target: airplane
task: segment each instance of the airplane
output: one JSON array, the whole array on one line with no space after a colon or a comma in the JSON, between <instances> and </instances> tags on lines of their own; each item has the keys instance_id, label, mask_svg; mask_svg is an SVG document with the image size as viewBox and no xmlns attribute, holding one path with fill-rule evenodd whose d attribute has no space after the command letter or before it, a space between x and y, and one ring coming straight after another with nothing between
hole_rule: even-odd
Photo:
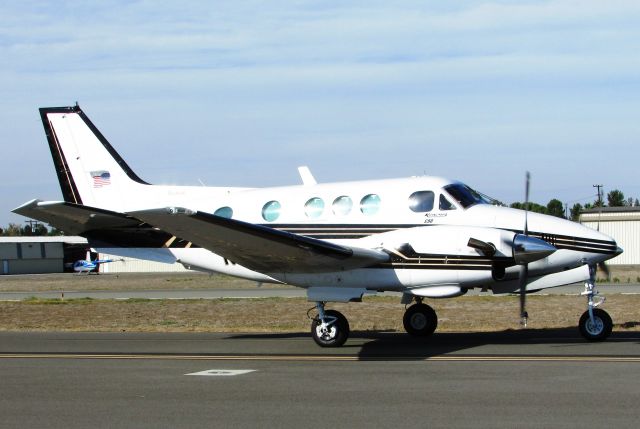
<instances>
[{"instance_id":1,"label":"airplane","mask_svg":"<svg viewBox=\"0 0 640 429\"><path fill-rule=\"evenodd\" d=\"M123 259L113 260L115 259L108 259L102 260L98 259L94 260L91 260L90 251L87 251L85 260L78 260L73 263L73 271L79 274L85 273L89 274L92 272L98 273L99 266L102 264L114 262L119 261L123 261Z\"/></svg>"},{"instance_id":2,"label":"airplane","mask_svg":"<svg viewBox=\"0 0 640 429\"><path fill-rule=\"evenodd\" d=\"M502 206L462 182L431 176L335 183L318 183L307 167L300 168L303 185L263 188L151 185L137 175L78 106L39 108L64 201L31 200L12 211L50 224L68 234L83 235L98 252L170 263L178 262L192 269L226 274L265 283L287 284L305 288L308 300L315 303L316 314L311 321L311 336L320 347L342 347L350 333L348 319L340 312L325 307L331 302L359 302L365 294L392 291L403 293L400 302L407 307L403 317L404 329L412 336L427 337L437 329L437 313L423 300L458 297L476 288L498 294L517 293L520 297L520 316L523 326L527 324L526 294L548 288L584 281L587 308L577 324L586 341L603 341L612 333L612 318L599 306L603 301L595 287L595 267L623 252L613 238L572 221ZM526 203L529 198L529 175L525 183Z\"/></svg>"}]
</instances>

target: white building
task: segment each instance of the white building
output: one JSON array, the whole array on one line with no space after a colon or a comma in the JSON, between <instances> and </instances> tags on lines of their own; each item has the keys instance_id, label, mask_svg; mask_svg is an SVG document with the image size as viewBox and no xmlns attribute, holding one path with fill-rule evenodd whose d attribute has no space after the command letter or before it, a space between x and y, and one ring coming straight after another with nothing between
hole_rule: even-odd
<instances>
[{"instance_id":1,"label":"white building","mask_svg":"<svg viewBox=\"0 0 640 429\"><path fill-rule=\"evenodd\" d=\"M86 239L82 237L68 236L37 236L33 237L0 237L0 274L27 274L60 273L64 271L65 255L72 255L80 249L80 254L87 245Z\"/></svg>"},{"instance_id":2,"label":"white building","mask_svg":"<svg viewBox=\"0 0 640 429\"><path fill-rule=\"evenodd\" d=\"M35 236L31 237L21 236L14 236L10 237L0 237L0 275L19 274L32 274L61 273L65 271L71 271L74 262L86 258L86 253L89 248L88 242L84 237L74 236ZM112 259L116 262L99 265L100 273L147 272L183 272L188 270L178 263L170 264L130 258L123 258L113 255L92 253L91 259Z\"/></svg>"},{"instance_id":3,"label":"white building","mask_svg":"<svg viewBox=\"0 0 640 429\"><path fill-rule=\"evenodd\" d=\"M606 263L611 266L623 266L640 265L640 207L602 207L604 208L591 209L583 211L580 215L580 223L597 230L614 238L619 246L625 251L622 254Z\"/></svg>"}]
</instances>

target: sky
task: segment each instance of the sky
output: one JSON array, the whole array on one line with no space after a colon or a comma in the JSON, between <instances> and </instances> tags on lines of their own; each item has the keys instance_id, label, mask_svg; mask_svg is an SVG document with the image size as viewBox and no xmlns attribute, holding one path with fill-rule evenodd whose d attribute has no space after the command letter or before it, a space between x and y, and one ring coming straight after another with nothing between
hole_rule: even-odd
<instances>
[{"instance_id":1,"label":"sky","mask_svg":"<svg viewBox=\"0 0 640 429\"><path fill-rule=\"evenodd\" d=\"M78 104L142 179L159 184L260 187L299 184L298 166L307 164L319 182L434 175L460 180L504 203L523 200L525 171L531 171L531 200L544 204L555 197L570 205L594 201L597 183L640 199L638 171L640 144L640 2L587 0L530 1L228 1L106 1L84 2L60 0L0 3L0 136L0 226L27 220L9 212L30 199L60 200L61 195L37 108Z\"/></svg>"}]
</instances>

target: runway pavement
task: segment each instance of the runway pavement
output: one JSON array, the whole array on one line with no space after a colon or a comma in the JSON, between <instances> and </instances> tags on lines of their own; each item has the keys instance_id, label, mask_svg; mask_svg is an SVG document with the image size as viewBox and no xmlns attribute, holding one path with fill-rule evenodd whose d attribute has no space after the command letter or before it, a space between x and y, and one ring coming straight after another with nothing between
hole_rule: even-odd
<instances>
[{"instance_id":1,"label":"runway pavement","mask_svg":"<svg viewBox=\"0 0 640 429\"><path fill-rule=\"evenodd\" d=\"M54 299L62 296L66 299L81 298L104 299L130 299L134 298L153 299L209 299L232 298L266 298L281 297L285 298L306 297L306 290L301 288L279 288L257 287L252 289L203 289L169 290L109 290L101 291L91 290L87 291L79 290L41 291L0 292L0 300L21 300L33 297L48 299ZM640 294L640 284L608 285L597 285L602 294L626 293L633 294ZM585 288L580 284L547 289L535 294L563 295L567 294L574 295L580 294ZM470 291L467 295L490 294L492 292L481 292L478 288ZM400 293L386 292L385 295L400 296Z\"/></svg>"},{"instance_id":2,"label":"runway pavement","mask_svg":"<svg viewBox=\"0 0 640 429\"><path fill-rule=\"evenodd\" d=\"M159 428L170 427L487 427L637 427L640 371L640 333L614 333L607 343L585 343L573 329L531 330L473 334L437 334L428 339L417 339L401 334L355 332L342 349L323 349L316 346L307 333L281 334L7 333L0 333L0 427L102 428L113 427ZM231 376L233 370L253 371ZM206 375L186 375L205 371Z\"/></svg>"}]
</instances>

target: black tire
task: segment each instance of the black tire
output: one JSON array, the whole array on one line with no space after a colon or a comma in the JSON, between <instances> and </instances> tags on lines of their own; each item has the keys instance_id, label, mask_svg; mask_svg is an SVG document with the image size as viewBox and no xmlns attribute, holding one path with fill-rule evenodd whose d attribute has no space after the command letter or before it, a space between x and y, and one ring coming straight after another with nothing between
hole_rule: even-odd
<instances>
[{"instance_id":1,"label":"black tire","mask_svg":"<svg viewBox=\"0 0 640 429\"><path fill-rule=\"evenodd\" d=\"M595 342L598 341L603 341L607 339L611 333L613 325L612 320L608 313L601 309L595 308L593 312L595 324L590 321L589 311L585 311L582 315L579 321L579 329L581 334L586 340Z\"/></svg>"},{"instance_id":2,"label":"black tire","mask_svg":"<svg viewBox=\"0 0 640 429\"><path fill-rule=\"evenodd\" d=\"M330 319L335 318L336 320L324 331L322 331L320 318L317 315L313 320L311 326L311 333L314 340L320 347L339 347L343 345L348 338L350 331L349 323L345 316L341 313L335 310L325 310L325 318Z\"/></svg>"},{"instance_id":3,"label":"black tire","mask_svg":"<svg viewBox=\"0 0 640 429\"><path fill-rule=\"evenodd\" d=\"M420 303L419 304L415 304L408 308L405 313L403 319L403 324L406 331L410 335L423 337L432 335L436 329L438 324L436 312L428 305Z\"/></svg>"}]
</instances>

